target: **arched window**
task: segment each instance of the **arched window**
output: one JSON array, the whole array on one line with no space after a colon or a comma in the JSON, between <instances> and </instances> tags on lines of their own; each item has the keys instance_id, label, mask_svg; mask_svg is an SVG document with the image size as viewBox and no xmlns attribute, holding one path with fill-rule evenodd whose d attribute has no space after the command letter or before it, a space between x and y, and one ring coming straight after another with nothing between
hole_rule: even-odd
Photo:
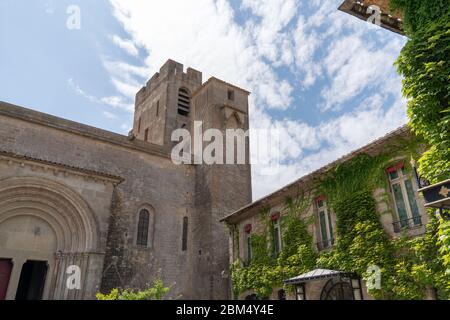
<instances>
[{"instance_id":1,"label":"arched window","mask_svg":"<svg viewBox=\"0 0 450 320\"><path fill-rule=\"evenodd\" d=\"M190 111L190 95L188 90L184 88L180 88L178 94L178 114L185 116L188 116Z\"/></svg>"},{"instance_id":2,"label":"arched window","mask_svg":"<svg viewBox=\"0 0 450 320\"><path fill-rule=\"evenodd\" d=\"M139 213L138 225L137 236L137 245L146 247L148 244L149 222L150 220L150 214L148 210L146 209L142 209Z\"/></svg>"}]
</instances>

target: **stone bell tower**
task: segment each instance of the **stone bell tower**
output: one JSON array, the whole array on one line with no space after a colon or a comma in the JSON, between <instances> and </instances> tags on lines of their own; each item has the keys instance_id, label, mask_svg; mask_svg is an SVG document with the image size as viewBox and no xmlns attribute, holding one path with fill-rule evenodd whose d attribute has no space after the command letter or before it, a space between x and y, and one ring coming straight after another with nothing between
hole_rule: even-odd
<instances>
[{"instance_id":1,"label":"stone bell tower","mask_svg":"<svg viewBox=\"0 0 450 320\"><path fill-rule=\"evenodd\" d=\"M249 162L249 139L244 141L245 157L245 164L208 164L195 162L191 164L183 164L187 169L184 176L179 178L179 184L166 192L174 192L182 187L190 192L178 196L185 198L185 208L177 208L184 212L183 229L188 231L182 246L186 243L186 268L183 272L186 279L178 279L178 282L187 282L183 297L187 299L226 299L231 298L229 262L228 231L220 219L251 202L251 170ZM183 65L169 59L137 94L136 98L133 134L136 139L163 146L168 152L178 143L171 141L172 132L176 129L184 128L190 132L194 144L200 143L205 147L209 144L204 141L195 141L194 124L201 122L203 133L210 128L222 132L224 138L227 129L240 129L245 132L249 129L248 110L248 98L249 92L214 77L202 84L202 73L191 68L183 72ZM176 244L182 234L175 234L173 240ZM160 216L171 215L175 212L162 212ZM153 186L158 189L158 183Z\"/></svg>"},{"instance_id":2,"label":"stone bell tower","mask_svg":"<svg viewBox=\"0 0 450 320\"><path fill-rule=\"evenodd\" d=\"M191 102L191 95L196 89L202 85L202 73L190 68L183 72L183 65L172 60L168 60L160 69L136 95L135 104L135 112L134 117L133 134L137 139L163 146L171 146L170 138L172 131L178 128L185 128L190 130L190 126L192 113Z\"/></svg>"},{"instance_id":3,"label":"stone bell tower","mask_svg":"<svg viewBox=\"0 0 450 320\"><path fill-rule=\"evenodd\" d=\"M245 139L245 164L227 164L226 159L222 160L224 164L196 164L194 206L196 211L194 216L195 232L193 236L194 240L196 258L194 262L196 272L193 277L195 294L200 299L231 299L229 260L228 235L229 231L220 221L221 219L251 202L251 169L249 161L249 140ZM194 110L193 121L202 121L203 131L210 129L220 130L225 138L227 129L240 129L245 132L249 129L248 108L248 98L249 92L216 78L210 78L192 97L192 103ZM225 148L226 144L224 140L224 158L230 150ZM234 149L237 150L237 142Z\"/></svg>"}]
</instances>

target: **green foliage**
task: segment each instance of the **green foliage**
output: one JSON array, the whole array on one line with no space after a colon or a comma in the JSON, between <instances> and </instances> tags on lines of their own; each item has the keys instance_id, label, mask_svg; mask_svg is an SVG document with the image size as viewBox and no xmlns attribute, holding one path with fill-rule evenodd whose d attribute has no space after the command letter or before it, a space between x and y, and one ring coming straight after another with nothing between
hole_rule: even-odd
<instances>
[{"instance_id":1,"label":"green foliage","mask_svg":"<svg viewBox=\"0 0 450 320\"><path fill-rule=\"evenodd\" d=\"M422 137L430 148L419 161L420 171L423 175L433 182L450 177L450 107L449 103L450 83L450 27L450 11L447 9L438 20L433 21L414 33L403 49L396 63L399 72L403 77L403 94L408 100L408 113L411 128L417 135Z\"/></svg>"},{"instance_id":2,"label":"green foliage","mask_svg":"<svg viewBox=\"0 0 450 320\"><path fill-rule=\"evenodd\" d=\"M394 258L393 255L393 248L379 221L378 215L376 211L376 205L371 192L366 189L349 196L334 203L333 209L336 214L337 240L337 245L332 251L320 257L318 262L321 266L334 269L351 272L355 272L367 280L368 276L367 271L369 267L374 266L381 268L381 290L377 289L369 289L369 291L375 298L386 298L390 293L389 277L386 276L389 271L393 269ZM360 163L360 161L355 161L355 163Z\"/></svg>"},{"instance_id":3,"label":"green foliage","mask_svg":"<svg viewBox=\"0 0 450 320\"><path fill-rule=\"evenodd\" d=\"M403 13L404 28L407 35L411 35L415 32L425 27L430 21L434 21L438 19L449 10L449 5L448 0L390 0L390 5L393 11L399 10Z\"/></svg>"},{"instance_id":4,"label":"green foliage","mask_svg":"<svg viewBox=\"0 0 450 320\"><path fill-rule=\"evenodd\" d=\"M441 247L439 251L441 253L444 265L447 266L448 270L449 278L450 276L450 221L445 221L441 218L440 222L438 234L439 236L439 242L441 245Z\"/></svg>"},{"instance_id":5,"label":"green foliage","mask_svg":"<svg viewBox=\"0 0 450 320\"><path fill-rule=\"evenodd\" d=\"M393 282L395 285L393 289L394 294L404 299L419 299L423 298L423 292L428 288L435 288L438 299L448 300L450 297L450 278L443 261L442 257L439 253L439 243L437 230L439 223L432 209L429 213L429 221L426 232L424 236L411 239L403 238L393 241L396 253L396 264L394 270Z\"/></svg>"},{"instance_id":6,"label":"green foliage","mask_svg":"<svg viewBox=\"0 0 450 320\"><path fill-rule=\"evenodd\" d=\"M270 296L274 287L279 287L283 285L283 280L297 275L304 272L308 271L315 266L317 256L312 246L312 238L307 229L307 223L301 218L301 214L306 208L307 202L303 194L294 200L290 198L286 200L286 204L283 217L281 219L281 225L283 237L283 247L277 258L273 253L273 240L271 236L273 229L268 210L264 210L261 214L262 218L265 223L265 231L261 234L252 234L252 260L248 266L243 266L241 261L235 261L232 267L232 275L233 289L236 296L248 290L253 290L260 298L266 298Z\"/></svg>"},{"instance_id":7,"label":"green foliage","mask_svg":"<svg viewBox=\"0 0 450 320\"><path fill-rule=\"evenodd\" d=\"M369 288L369 293L377 299L423 299L427 289L431 287L436 288L439 299L450 299L450 287L448 265L448 257L439 254L439 241L450 241L448 237L439 236L437 231L440 225L434 215L430 215L426 234L422 237L412 239L402 238L395 240L389 239L380 222L373 193L376 188L385 186L384 170L395 152L387 150L384 154L373 157L366 155L360 155L334 169L317 183L317 191L327 195L327 200L336 216L337 245L331 250L317 254L313 248L313 240L308 231L308 224L312 222L300 215L307 210L310 197L303 194L296 200L286 199L285 213L282 219L283 241L283 249L276 260L271 254L267 233L271 224L267 209L261 214L266 222L266 230L263 234L255 235L252 244L255 259L247 267L243 267L240 261L236 261L232 268L232 278L235 295L251 290L264 299L271 295L273 287L282 286L282 281L318 267L354 272L366 280L370 280L369 267L376 266L381 270L381 288ZM418 141L414 141L405 147L403 157L416 153ZM403 152L397 148L396 155ZM406 146L402 140L401 145Z\"/></svg>"},{"instance_id":8,"label":"green foliage","mask_svg":"<svg viewBox=\"0 0 450 320\"><path fill-rule=\"evenodd\" d=\"M107 294L97 293L96 296L97 300L162 300L166 294L170 291L170 287L165 287L163 282L161 279L157 279L154 283L152 287L147 288L147 289L142 291L129 289L121 290L114 288L111 292Z\"/></svg>"},{"instance_id":9,"label":"green foliage","mask_svg":"<svg viewBox=\"0 0 450 320\"><path fill-rule=\"evenodd\" d=\"M273 258L268 249L268 240L266 235L253 234L251 237L251 241L252 253L253 257L250 265L256 266L261 265L270 265L274 263Z\"/></svg>"},{"instance_id":10,"label":"green foliage","mask_svg":"<svg viewBox=\"0 0 450 320\"><path fill-rule=\"evenodd\" d=\"M318 183L318 192L322 194L326 194L328 204L339 202L350 197L356 193L367 190L372 190L377 186L383 186L385 183L384 169L391 155L387 153L376 157L372 157L366 154L360 154L349 161L337 166L325 175Z\"/></svg>"},{"instance_id":11,"label":"green foliage","mask_svg":"<svg viewBox=\"0 0 450 320\"><path fill-rule=\"evenodd\" d=\"M390 0L394 7L402 11L405 19L405 30L410 38L401 53L396 63L399 72L403 77L403 94L408 100L408 112L410 128L418 135L423 137L429 148L419 160L419 172L432 183L450 178L450 81L450 6L447 0ZM440 253L446 266L450 266L450 223L442 220L438 229L439 237Z\"/></svg>"},{"instance_id":12,"label":"green foliage","mask_svg":"<svg viewBox=\"0 0 450 320\"><path fill-rule=\"evenodd\" d=\"M350 160L343 163L330 170L317 181L317 193L326 195L328 205L333 206L338 203L350 198L354 195L366 191L373 191L377 188L388 188L385 170L385 168L389 166L391 159L398 156L402 156L406 159L415 158L420 154L420 150L423 144L423 140L416 137L407 140L402 138L398 139L385 148L384 152L376 156L371 156L364 153L356 156ZM409 163L405 163L406 169L411 169Z\"/></svg>"},{"instance_id":13,"label":"green foliage","mask_svg":"<svg viewBox=\"0 0 450 320\"><path fill-rule=\"evenodd\" d=\"M334 269L355 272L367 280L370 275L366 273L369 266L376 265L381 269L381 289L370 288L369 293L377 299L423 299L426 288L433 287L437 289L440 298L447 298L450 292L443 262L438 253L439 248L438 239L436 235L437 223L430 216L430 223L427 227L427 232L425 236L413 239L390 240L381 225L372 194L377 187L382 187L386 178L380 178L376 172L384 174L384 170L393 154L390 150L384 154L373 157L365 155L355 158L334 170L321 183L321 190L327 194L334 192L332 199L332 208L336 215L337 244L332 251L321 254L317 262L319 266ZM413 142L407 149L405 156L409 153L416 154ZM351 179L346 179L347 173Z\"/></svg>"}]
</instances>

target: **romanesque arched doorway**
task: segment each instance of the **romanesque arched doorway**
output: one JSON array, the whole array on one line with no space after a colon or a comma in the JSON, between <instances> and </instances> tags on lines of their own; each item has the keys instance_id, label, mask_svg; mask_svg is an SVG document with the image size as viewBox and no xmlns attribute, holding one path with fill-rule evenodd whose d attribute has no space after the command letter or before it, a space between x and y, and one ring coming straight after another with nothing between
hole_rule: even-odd
<instances>
[{"instance_id":1,"label":"romanesque arched doorway","mask_svg":"<svg viewBox=\"0 0 450 320\"><path fill-rule=\"evenodd\" d=\"M85 292L84 285L77 289L67 287L66 282L68 275L66 271L69 266L77 266L81 272L81 281L86 281L88 276L91 256L98 254L98 228L93 212L78 193L62 184L48 179L33 177L17 177L0 181L0 259L5 266L7 262L13 265L11 270L3 272L4 281L7 285L5 299L84 299Z\"/></svg>"}]
</instances>

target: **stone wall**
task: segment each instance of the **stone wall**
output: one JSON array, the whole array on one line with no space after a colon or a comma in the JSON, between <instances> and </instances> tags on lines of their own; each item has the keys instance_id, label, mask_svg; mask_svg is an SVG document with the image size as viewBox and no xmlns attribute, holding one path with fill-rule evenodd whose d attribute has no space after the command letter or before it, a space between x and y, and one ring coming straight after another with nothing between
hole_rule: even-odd
<instances>
[{"instance_id":1,"label":"stone wall","mask_svg":"<svg viewBox=\"0 0 450 320\"><path fill-rule=\"evenodd\" d=\"M125 286L142 287L151 282L161 269L162 279L169 285L174 284L170 296L189 298L193 297L190 278L194 270L188 262L188 256L192 254L192 243L188 243L188 251L181 251L182 220L187 211L193 212L192 204L186 200L186 195L194 193L194 171L192 166L174 166L168 156L163 156L136 141L132 147L126 147L130 142L125 138L104 131L105 136L113 135L119 142L109 139L102 141L91 135L84 136L74 133L72 123L50 116L52 127L31 122L35 112L20 113L27 121L5 115L12 106L2 105L0 120L1 135L0 149L19 154L89 170L105 172L119 176L124 179L116 188L113 201L114 213L106 250L107 254L106 263L110 264L111 260L115 259L120 275L113 276L108 270L104 285L104 290L116 286ZM90 204L97 217L101 222L105 239L109 225L111 201L84 183L72 184L66 176L50 178L71 188ZM149 204L155 209L154 230L154 248L140 248L136 246L135 239L138 209L142 204ZM3 169L2 175L18 175L18 173ZM100 130L94 130L98 136L104 133Z\"/></svg>"}]
</instances>

